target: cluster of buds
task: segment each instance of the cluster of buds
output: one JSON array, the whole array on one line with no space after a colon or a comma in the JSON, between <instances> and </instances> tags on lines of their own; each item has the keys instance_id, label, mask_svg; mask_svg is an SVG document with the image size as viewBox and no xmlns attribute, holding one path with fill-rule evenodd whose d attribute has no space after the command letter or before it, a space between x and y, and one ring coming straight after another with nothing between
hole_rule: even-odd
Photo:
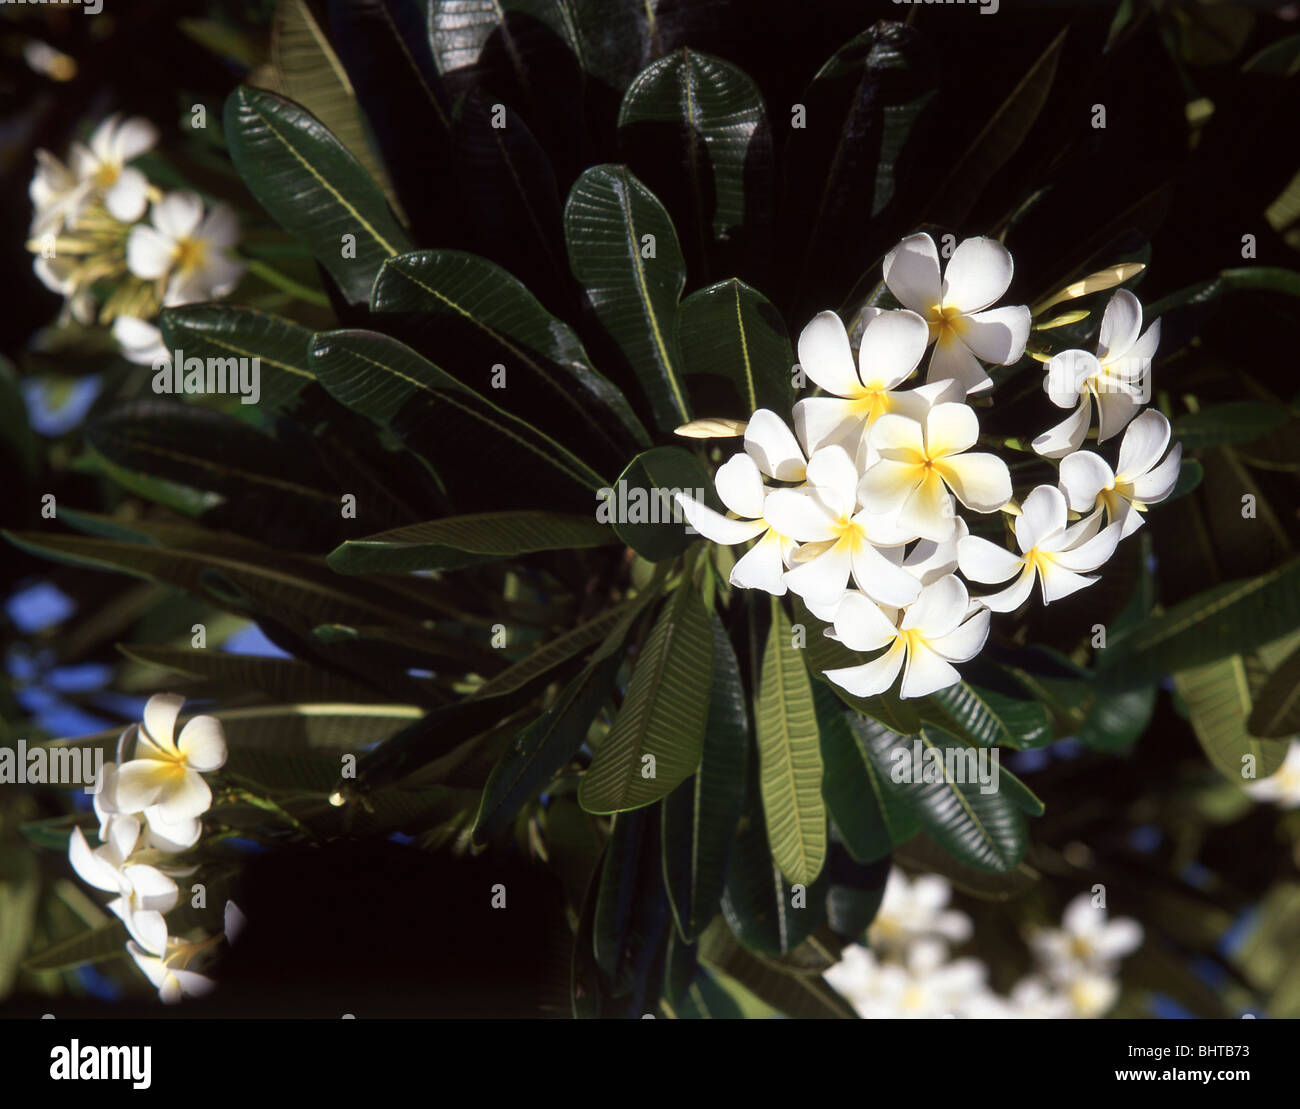
<instances>
[{"instance_id":1,"label":"cluster of buds","mask_svg":"<svg viewBox=\"0 0 1300 1109\"><path fill-rule=\"evenodd\" d=\"M127 951L156 988L164 1002L176 1002L183 996L201 996L212 989L212 980L194 969L222 939L231 941L243 920L233 901L226 904L224 933L194 943L172 936L164 915L180 900L176 878L193 874L193 868L177 864L177 857L197 845L202 832L202 817L212 805L212 793L203 775L223 766L227 752L222 726L217 718L202 715L193 717L175 734L183 697L159 693L146 702L142 724L128 728L119 741L118 761L105 764L93 799L101 845L92 850L80 828L75 829L69 841L69 861L78 875L91 887L117 895L107 906L124 924L129 936Z\"/></svg>"},{"instance_id":2,"label":"cluster of buds","mask_svg":"<svg viewBox=\"0 0 1300 1109\"><path fill-rule=\"evenodd\" d=\"M1121 539L1140 527L1146 507L1170 495L1179 473L1181 446L1169 452L1170 422L1158 411L1139 412L1150 393L1150 363L1160 336L1158 323L1142 333L1142 306L1128 290L1117 291L1104 311L1097 353L1069 350L1050 357L1043 385L1054 404L1075 409L1065 422L1033 440L1036 453L1058 465L1058 483L1038 485L1016 501L1009 467L998 454L979 450L979 419L968 399L993 389L984 365L1011 365L1023 358L1034 316L1026 305L993 307L1011 285L1012 255L998 241L974 237L959 244L942 270L937 246L927 234L904 239L884 260L884 283L903 308L862 310L856 361L848 331L835 312L821 312L803 329L798 342L800 370L826 394L797 401L791 427L771 410L757 410L743 427L744 449L718 468L714 483L728 516L681 492L676 497L693 530L722 545L758 540L730 571L733 586L799 595L813 615L831 625L825 633L855 651L881 652L863 665L827 671L825 676L856 696L872 696L898 686L901 698L925 697L961 680L954 665L976 657L987 639L992 612L1015 611L1039 584L1044 605L1090 585ZM963 512L1010 517L1014 550L973 534ZM1096 402L1099 443L1125 431L1115 466L1083 446ZM995 592L972 596L967 583L995 584L1012 582ZM926 383L903 389L929 353Z\"/></svg>"}]
</instances>

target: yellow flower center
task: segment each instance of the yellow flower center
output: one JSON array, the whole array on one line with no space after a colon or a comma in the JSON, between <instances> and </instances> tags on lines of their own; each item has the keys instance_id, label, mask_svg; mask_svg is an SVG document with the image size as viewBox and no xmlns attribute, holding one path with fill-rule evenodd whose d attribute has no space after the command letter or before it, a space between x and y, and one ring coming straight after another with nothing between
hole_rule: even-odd
<instances>
[{"instance_id":1,"label":"yellow flower center","mask_svg":"<svg viewBox=\"0 0 1300 1109\"><path fill-rule=\"evenodd\" d=\"M121 167L108 163L104 163L99 166L93 177L94 184L101 189L106 189L115 184L120 175Z\"/></svg>"},{"instance_id":2,"label":"yellow flower center","mask_svg":"<svg viewBox=\"0 0 1300 1109\"><path fill-rule=\"evenodd\" d=\"M195 239L186 237L177 241L173 254L175 263L183 274L189 274L202 267L206 259L207 245L202 239Z\"/></svg>"},{"instance_id":3,"label":"yellow flower center","mask_svg":"<svg viewBox=\"0 0 1300 1109\"><path fill-rule=\"evenodd\" d=\"M905 990L902 999L902 1007L907 1010L915 1010L923 1008L927 999L924 989L912 983Z\"/></svg>"},{"instance_id":4,"label":"yellow flower center","mask_svg":"<svg viewBox=\"0 0 1300 1109\"><path fill-rule=\"evenodd\" d=\"M863 544L863 537L860 528L849 515L843 515L831 527L837 537L837 542L846 543L851 551L856 551Z\"/></svg>"},{"instance_id":5,"label":"yellow flower center","mask_svg":"<svg viewBox=\"0 0 1300 1109\"><path fill-rule=\"evenodd\" d=\"M947 344L958 338L968 330L968 322L958 308L935 303L927 314L931 340L937 339L940 344Z\"/></svg>"}]
</instances>

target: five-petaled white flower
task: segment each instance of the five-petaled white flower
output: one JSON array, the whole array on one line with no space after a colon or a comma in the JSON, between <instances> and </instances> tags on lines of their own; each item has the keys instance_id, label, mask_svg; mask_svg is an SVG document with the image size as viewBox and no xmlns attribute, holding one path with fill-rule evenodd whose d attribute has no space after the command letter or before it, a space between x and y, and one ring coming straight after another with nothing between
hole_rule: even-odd
<instances>
[{"instance_id":1,"label":"five-petaled white flower","mask_svg":"<svg viewBox=\"0 0 1300 1109\"><path fill-rule=\"evenodd\" d=\"M939 875L923 874L910 879L896 866L891 868L880 907L868 931L868 938L873 948L888 949L905 946L918 939L937 937L956 943L964 943L972 935L972 922L965 913L947 908L951 895L951 884Z\"/></svg>"},{"instance_id":2,"label":"five-petaled white flower","mask_svg":"<svg viewBox=\"0 0 1300 1109\"><path fill-rule=\"evenodd\" d=\"M848 335L837 313L823 310L803 329L798 342L800 365L810 379L832 396L807 398L796 403L794 410L795 428L810 454L827 445L840 444L862 465L861 449L866 431L879 416L898 410L916 416L923 412L927 400L939 397L935 389L899 391L898 386L911 377L925 352L929 332L923 319L914 312L866 309L856 369ZM965 396L958 387L943 385L944 399L959 400Z\"/></svg>"},{"instance_id":3,"label":"five-petaled white flower","mask_svg":"<svg viewBox=\"0 0 1300 1109\"><path fill-rule=\"evenodd\" d=\"M1150 504L1160 502L1169 496L1177 481L1181 462L1182 446L1178 443L1161 462L1170 438L1170 423L1162 413L1150 410L1141 414L1129 424L1121 441L1117 470L1113 471L1104 459L1091 451L1078 451L1065 457L1060 464L1060 486L1072 511L1090 513L1100 499L1108 521L1122 523L1121 538L1125 538L1142 526L1142 514Z\"/></svg>"},{"instance_id":4,"label":"five-petaled white flower","mask_svg":"<svg viewBox=\"0 0 1300 1109\"><path fill-rule=\"evenodd\" d=\"M922 588L915 602L902 610L882 609L861 593L849 591L841 601L834 622L835 637L855 652L888 648L881 655L861 665L825 671L826 677L856 696L872 696L890 690L900 671L904 672L898 696L905 699L926 696L961 680L952 663L970 661L982 648L989 632L990 612L970 602L965 585L951 573Z\"/></svg>"},{"instance_id":5,"label":"five-petaled white flower","mask_svg":"<svg viewBox=\"0 0 1300 1109\"><path fill-rule=\"evenodd\" d=\"M1110 300L1102 318L1096 355L1080 350L1065 350L1049 360L1043 386L1053 403L1062 408L1074 407L1074 412L1065 420L1034 439L1032 449L1048 458L1060 458L1080 449L1091 423L1092 400L1098 405L1098 441L1104 441L1119 433L1135 414L1149 394L1149 370L1160 339L1160 320L1156 321L1142 334L1142 306L1135 295L1121 288Z\"/></svg>"},{"instance_id":6,"label":"five-petaled white flower","mask_svg":"<svg viewBox=\"0 0 1300 1109\"><path fill-rule=\"evenodd\" d=\"M880 546L900 546L915 536L900 533L891 520L859 508L856 492L860 471L843 446L831 445L814 453L807 466L807 485L799 489L780 489L770 492L764 507L767 519L776 530L804 544L794 555L795 567L784 575L787 586L815 606L833 606L843 595L851 574L860 589L884 603L899 605L914 599L920 588L917 580L879 550Z\"/></svg>"},{"instance_id":7,"label":"five-petaled white flower","mask_svg":"<svg viewBox=\"0 0 1300 1109\"><path fill-rule=\"evenodd\" d=\"M1143 930L1137 922L1128 918L1108 920L1107 909L1093 905L1091 893L1077 896L1066 906L1060 929L1042 929L1030 936L1030 944L1050 977L1057 982L1069 984L1082 977L1111 973L1119 960L1136 950L1142 942Z\"/></svg>"},{"instance_id":8,"label":"five-petaled white flower","mask_svg":"<svg viewBox=\"0 0 1300 1109\"><path fill-rule=\"evenodd\" d=\"M949 961L943 944L931 941L919 941L909 948L902 963L882 962L870 951L858 945L850 945L842 950L841 961L824 972L825 980L851 1004L860 1016L866 1019L918 1019L964 1016L971 1005L986 994L986 968L978 960L967 958Z\"/></svg>"},{"instance_id":9,"label":"five-petaled white flower","mask_svg":"<svg viewBox=\"0 0 1300 1109\"><path fill-rule=\"evenodd\" d=\"M1012 489L1007 464L993 454L969 451L978 440L978 418L966 404L947 402L934 405L918 420L897 413L880 416L870 431L870 445L880 457L862 476L857 492L863 506L875 514L896 514L900 530L940 542L950 537L955 527L955 512L949 489L964 506L982 514L997 511L1010 501Z\"/></svg>"},{"instance_id":10,"label":"five-petaled white flower","mask_svg":"<svg viewBox=\"0 0 1300 1109\"><path fill-rule=\"evenodd\" d=\"M244 267L230 256L230 250L239 239L238 218L228 204L218 203L205 214L202 199L194 192L174 192L166 195L151 208L151 225L140 224L132 228L127 243L127 261L131 272L141 278L162 283L164 287L163 304L171 306L219 297L231 291L242 275Z\"/></svg>"},{"instance_id":11,"label":"five-petaled white flower","mask_svg":"<svg viewBox=\"0 0 1300 1109\"><path fill-rule=\"evenodd\" d=\"M167 929L162 914L176 905L179 889L174 881L155 867L129 862L139 837L140 823L134 817L118 815L111 818L108 829L109 837L105 843L92 851L79 827L74 829L69 841L69 861L80 878L94 888L117 894L107 907L123 921L132 937L142 943L158 942L160 936L165 939Z\"/></svg>"},{"instance_id":12,"label":"five-petaled white flower","mask_svg":"<svg viewBox=\"0 0 1300 1109\"><path fill-rule=\"evenodd\" d=\"M189 821L205 812L211 803L211 791L201 774L221 768L226 758L226 746L222 726L216 718L202 715L191 718L174 738L175 726L184 699L178 695L161 694L151 697L146 704L133 758L117 768L116 805L124 812L143 812L151 824L157 819L162 827L187 826Z\"/></svg>"},{"instance_id":13,"label":"five-petaled white flower","mask_svg":"<svg viewBox=\"0 0 1300 1109\"><path fill-rule=\"evenodd\" d=\"M1014 522L1015 537L1022 553L1017 555L979 536L966 536L958 545L960 571L972 581L995 585L1017 574L1015 582L999 592L976 599L994 612L1012 612L1029 597L1036 577L1040 582L1044 605L1067 596L1097 580L1085 572L1097 569L1111 557L1120 538L1121 525L1117 523L1101 529L1100 510L1068 527L1066 497L1057 488L1041 485L1030 492Z\"/></svg>"},{"instance_id":14,"label":"five-petaled white flower","mask_svg":"<svg viewBox=\"0 0 1300 1109\"><path fill-rule=\"evenodd\" d=\"M929 328L928 338L935 343L926 381L957 380L969 395L993 386L980 361L1010 366L1023 356L1031 324L1031 312L1025 305L989 309L1008 290L1014 272L1011 255L1002 244L992 239L979 237L966 239L956 247L941 277L939 251L930 235L922 233L906 237L884 260L884 282L900 303L923 317Z\"/></svg>"}]
</instances>

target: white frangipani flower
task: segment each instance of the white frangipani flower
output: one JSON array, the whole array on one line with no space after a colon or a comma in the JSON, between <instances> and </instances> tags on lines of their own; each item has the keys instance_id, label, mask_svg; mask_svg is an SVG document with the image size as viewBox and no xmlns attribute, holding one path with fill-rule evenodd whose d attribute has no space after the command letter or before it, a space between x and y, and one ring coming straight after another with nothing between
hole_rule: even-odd
<instances>
[{"instance_id":1,"label":"white frangipani flower","mask_svg":"<svg viewBox=\"0 0 1300 1109\"><path fill-rule=\"evenodd\" d=\"M1143 930L1136 921L1126 918L1108 920L1107 909L1093 905L1092 895L1085 893L1074 898L1064 910L1061 929L1042 929L1030 937L1031 946L1049 977L1054 981L1069 985L1085 975L1110 974L1119 960L1135 951L1142 944Z\"/></svg>"},{"instance_id":2,"label":"white frangipani flower","mask_svg":"<svg viewBox=\"0 0 1300 1109\"><path fill-rule=\"evenodd\" d=\"M868 939L874 949L891 949L903 947L918 939L941 938L954 943L964 943L972 935L972 922L965 913L947 908L951 895L951 885L939 875L923 874L910 879L896 866L890 870L880 907L867 933Z\"/></svg>"},{"instance_id":3,"label":"white frangipani flower","mask_svg":"<svg viewBox=\"0 0 1300 1109\"><path fill-rule=\"evenodd\" d=\"M909 947L903 964L880 962L872 952L857 945L850 945L843 950L840 961L825 972L824 979L866 1019L920 1019L964 1016L969 1008L988 993L985 983L986 969L978 960L968 958L949 962L943 944L930 941L920 941Z\"/></svg>"},{"instance_id":4,"label":"white frangipani flower","mask_svg":"<svg viewBox=\"0 0 1300 1109\"><path fill-rule=\"evenodd\" d=\"M1162 501L1171 493L1178 479L1182 453L1182 444L1177 444L1161 462L1171 434L1169 420L1157 410L1147 410L1129 424L1121 441L1117 472L1099 455L1089 451L1078 451L1062 459L1060 466L1060 486L1067 498L1070 509L1082 513L1091 512L1099 500L1105 509L1107 522L1121 524L1121 538L1126 538L1142 525L1142 514L1150 504Z\"/></svg>"},{"instance_id":5,"label":"white frangipani flower","mask_svg":"<svg viewBox=\"0 0 1300 1109\"><path fill-rule=\"evenodd\" d=\"M119 767L117 773L116 804L124 812L142 812L152 825L157 820L162 828L189 827L188 822L204 813L211 805L211 791L201 775L220 768L226 760L226 746L222 726L216 718L204 715L192 717L174 738L176 722L184 699L177 695L160 694L150 698L145 707L143 725L139 729L134 758Z\"/></svg>"},{"instance_id":6,"label":"white frangipani flower","mask_svg":"<svg viewBox=\"0 0 1300 1109\"><path fill-rule=\"evenodd\" d=\"M1156 321L1142 334L1142 307L1136 296L1123 288L1110 299L1102 319L1096 355L1080 350L1067 350L1057 354L1049 361L1043 387L1057 407L1075 409L1065 421L1033 439L1033 450L1048 458L1061 458L1080 449L1091 423L1092 400L1096 401L1099 410L1098 441L1104 441L1119 433L1136 413L1149 393L1148 373L1160 339L1160 320Z\"/></svg>"},{"instance_id":7,"label":"white frangipani flower","mask_svg":"<svg viewBox=\"0 0 1300 1109\"><path fill-rule=\"evenodd\" d=\"M915 602L901 610L881 609L862 593L849 591L839 605L834 624L835 637L855 652L889 648L872 661L856 666L825 671L825 676L855 696L872 696L890 690L900 671L904 672L898 695L904 699L925 696L961 681L952 663L970 661L982 648L989 632L990 612L971 603L965 585L951 573L922 588Z\"/></svg>"},{"instance_id":8,"label":"white frangipani flower","mask_svg":"<svg viewBox=\"0 0 1300 1109\"><path fill-rule=\"evenodd\" d=\"M72 149L72 165L79 180L101 191L105 206L114 218L125 223L131 223L141 218L147 206L148 184L143 172L127 164L151 149L157 143L158 133L151 123L139 116L124 120L115 114L106 120L93 132L86 146L75 144Z\"/></svg>"},{"instance_id":9,"label":"white frangipani flower","mask_svg":"<svg viewBox=\"0 0 1300 1109\"><path fill-rule=\"evenodd\" d=\"M759 537L758 542L735 563L729 577L730 583L741 588L757 588L779 596L785 594L787 588L783 578L796 544L780 532L765 517L767 502L772 495L765 488L759 466L748 453L739 453L720 466L715 475L715 486L722 503L739 518L735 519L724 516L686 494L676 493L676 499L692 528L714 542L730 546Z\"/></svg>"},{"instance_id":10,"label":"white frangipani flower","mask_svg":"<svg viewBox=\"0 0 1300 1109\"><path fill-rule=\"evenodd\" d=\"M879 551L878 546L898 546L914 537L900 533L889 519L859 509L856 493L860 472L843 446L829 445L814 453L807 466L807 486L800 489L780 489L770 492L764 507L767 520L781 533L806 544L794 555L795 567L784 576L787 587L817 606L833 606L843 595L851 574L860 589L884 603L904 604L917 596L920 586L913 577Z\"/></svg>"},{"instance_id":11,"label":"white frangipani flower","mask_svg":"<svg viewBox=\"0 0 1300 1109\"><path fill-rule=\"evenodd\" d=\"M956 247L941 277L939 252L931 236L923 233L906 237L884 260L884 281L901 305L919 314L928 325L928 340L935 343L926 380L932 382L955 378L969 395L993 386L980 361L1008 366L1023 357L1032 317L1026 305L989 309L1009 288L1014 271L1010 253L996 240L978 237L966 239Z\"/></svg>"},{"instance_id":12,"label":"white frangipani flower","mask_svg":"<svg viewBox=\"0 0 1300 1109\"><path fill-rule=\"evenodd\" d=\"M161 362L170 364L171 354L164 343L160 329L144 320L129 316L117 316L113 322L112 333L124 357L134 364L153 366Z\"/></svg>"},{"instance_id":13,"label":"white frangipani flower","mask_svg":"<svg viewBox=\"0 0 1300 1109\"><path fill-rule=\"evenodd\" d=\"M210 993L216 983L207 976L188 969L191 962L207 945L208 941L201 943L187 943L166 935L165 931L161 942L147 945L132 941L127 944L128 952L141 970L158 990L163 1003L174 1004L186 996L198 998Z\"/></svg>"},{"instance_id":14,"label":"white frangipani flower","mask_svg":"<svg viewBox=\"0 0 1300 1109\"><path fill-rule=\"evenodd\" d=\"M1257 802L1268 802L1287 810L1300 808L1300 740L1294 740L1290 743L1282 765L1270 776L1245 785L1246 792Z\"/></svg>"},{"instance_id":15,"label":"white frangipani flower","mask_svg":"<svg viewBox=\"0 0 1300 1109\"><path fill-rule=\"evenodd\" d=\"M981 537L967 536L957 545L961 574L973 581L994 585L1016 575L1016 580L1004 590L976 599L994 612L1013 612L1029 597L1036 577L1040 582L1044 605L1067 596L1097 580L1086 572L1096 570L1111 557L1120 538L1121 525L1117 523L1100 530L1100 511L1067 528L1067 507L1064 495L1054 487L1043 485L1034 489L1025 499L1020 515L1014 519L1014 533L1022 554L1017 555Z\"/></svg>"},{"instance_id":16,"label":"white frangipani flower","mask_svg":"<svg viewBox=\"0 0 1300 1109\"><path fill-rule=\"evenodd\" d=\"M923 319L911 311L867 310L856 369L848 335L837 313L823 310L803 329L798 342L800 366L815 383L832 396L807 398L796 403L794 411L795 428L810 454L832 443L841 445L856 459L863 435L877 417L908 404L906 392L895 390L914 373L928 343L928 330Z\"/></svg>"},{"instance_id":17,"label":"white frangipani flower","mask_svg":"<svg viewBox=\"0 0 1300 1109\"><path fill-rule=\"evenodd\" d=\"M202 199L194 192L172 192L151 207L151 225L142 224L132 228L127 244L127 260L130 271L139 278L164 283L163 305L171 306L220 297L231 291L243 273L245 267L230 256L230 249L238 242L239 226L234 210L224 203L215 204L205 215Z\"/></svg>"},{"instance_id":18,"label":"white frangipani flower","mask_svg":"<svg viewBox=\"0 0 1300 1109\"><path fill-rule=\"evenodd\" d=\"M1011 498L1011 481L1006 463L993 454L969 451L978 440L978 417L966 404L946 402L934 405L919 420L898 414L886 414L875 421L870 433L870 446L880 457L863 475L856 494L865 508L876 514L897 514L899 528L922 538L943 541L950 537L955 527L955 511L949 491L966 507L983 514L1000 510Z\"/></svg>"},{"instance_id":19,"label":"white frangipani flower","mask_svg":"<svg viewBox=\"0 0 1300 1109\"><path fill-rule=\"evenodd\" d=\"M69 841L69 860L78 876L91 887L118 895L106 906L124 922L130 934L141 943L157 942L160 935L165 939L166 927L162 914L175 906L179 895L177 884L155 867L130 863L129 859L135 848L139 833L139 822L133 818L117 816L110 823L110 839L97 849L91 850L80 828L75 828Z\"/></svg>"}]
</instances>

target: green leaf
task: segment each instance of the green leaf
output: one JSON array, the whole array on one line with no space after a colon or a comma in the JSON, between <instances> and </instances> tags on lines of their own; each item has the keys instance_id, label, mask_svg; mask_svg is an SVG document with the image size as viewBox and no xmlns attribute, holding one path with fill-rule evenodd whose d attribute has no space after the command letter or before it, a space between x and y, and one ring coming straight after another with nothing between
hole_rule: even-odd
<instances>
[{"instance_id":1,"label":"green leaf","mask_svg":"<svg viewBox=\"0 0 1300 1109\"><path fill-rule=\"evenodd\" d=\"M1270 675L1256 696L1248 723L1249 734L1263 738L1289 738L1300 733L1300 648L1290 654Z\"/></svg>"},{"instance_id":2,"label":"green leaf","mask_svg":"<svg viewBox=\"0 0 1300 1109\"><path fill-rule=\"evenodd\" d=\"M1277 639L1300 625L1300 561L1292 560L1262 575L1216 586L1164 611L1100 654L1098 680L1105 690L1122 690L1150 684L1166 674L1228 658Z\"/></svg>"},{"instance_id":3,"label":"green leaf","mask_svg":"<svg viewBox=\"0 0 1300 1109\"><path fill-rule=\"evenodd\" d=\"M661 810L664 879L679 935L688 943L693 943L717 913L727 870L727 862L744 803L749 747L749 724L744 685L729 637L716 615L711 618L713 641L713 679L699 771L668 795Z\"/></svg>"},{"instance_id":4,"label":"green leaf","mask_svg":"<svg viewBox=\"0 0 1300 1109\"><path fill-rule=\"evenodd\" d=\"M792 376L795 357L780 313L761 293L734 277L691 294L679 305L678 338L686 375L718 375L731 382L743 407L737 415L741 417L765 407L784 414L793 404Z\"/></svg>"},{"instance_id":5,"label":"green leaf","mask_svg":"<svg viewBox=\"0 0 1300 1109\"><path fill-rule=\"evenodd\" d=\"M517 511L459 516L410 525L343 543L326 558L332 569L345 574L389 572L394 573L455 568L465 553L492 558L502 558L541 551L582 549L617 543L617 537L609 528L588 517L546 512Z\"/></svg>"},{"instance_id":6,"label":"green leaf","mask_svg":"<svg viewBox=\"0 0 1300 1109\"><path fill-rule=\"evenodd\" d=\"M316 379L308 363L311 331L283 318L247 308L215 304L192 304L163 309L157 322L169 350L204 359L257 358L260 369L260 395L256 405L244 405L236 399L227 410L242 417L250 409L257 409L258 418L294 412L302 394Z\"/></svg>"},{"instance_id":7,"label":"green leaf","mask_svg":"<svg viewBox=\"0 0 1300 1109\"><path fill-rule=\"evenodd\" d=\"M622 355L625 375L641 382L660 430L669 431L692 418L677 341L678 300L685 284L685 265L672 221L659 200L624 166L600 165L587 169L572 187L563 216L571 270L584 289L598 319Z\"/></svg>"},{"instance_id":8,"label":"green leaf","mask_svg":"<svg viewBox=\"0 0 1300 1109\"><path fill-rule=\"evenodd\" d=\"M697 458L681 446L655 447L639 454L628 464L614 487L609 488L596 515L598 522L610 521L620 539L648 561L657 562L676 556L688 548L697 537L685 531L685 517L672 494L682 492L720 509L709 475Z\"/></svg>"},{"instance_id":9,"label":"green leaf","mask_svg":"<svg viewBox=\"0 0 1300 1109\"><path fill-rule=\"evenodd\" d=\"M492 771L484 788L473 830L474 842L483 844L502 832L524 804L543 788L574 756L585 740L592 723L611 695L621 659L613 657L585 670L569 683L543 715L519 734Z\"/></svg>"},{"instance_id":10,"label":"green leaf","mask_svg":"<svg viewBox=\"0 0 1300 1109\"><path fill-rule=\"evenodd\" d=\"M663 798L698 769L701 759L713 671L713 638L705 607L689 582L683 582L666 603L635 661L635 667L613 727L596 752L579 788L579 802L588 812L607 813L636 809Z\"/></svg>"},{"instance_id":11,"label":"green leaf","mask_svg":"<svg viewBox=\"0 0 1300 1109\"><path fill-rule=\"evenodd\" d=\"M630 445L647 446L650 439L620 390L594 368L580 340L569 326L550 314L521 282L496 264L472 254L448 250L420 250L384 263L374 286L371 310L391 317L413 346L458 368L458 380L481 394L490 387L496 366L503 367L511 405L554 434L570 433L578 425L621 463Z\"/></svg>"},{"instance_id":12,"label":"green leaf","mask_svg":"<svg viewBox=\"0 0 1300 1109\"><path fill-rule=\"evenodd\" d=\"M972 140L964 153L951 163L948 173L927 209L926 221L946 225L960 225L994 176L1021 147L1048 99L1068 29L1063 28L1014 87L983 128Z\"/></svg>"},{"instance_id":13,"label":"green leaf","mask_svg":"<svg viewBox=\"0 0 1300 1109\"><path fill-rule=\"evenodd\" d=\"M1279 267L1253 266L1221 271L1217 277L1185 287L1144 308L1144 316L1154 319L1173 309L1203 305L1229 293L1256 289L1281 293L1300 297L1300 272Z\"/></svg>"},{"instance_id":14,"label":"green leaf","mask_svg":"<svg viewBox=\"0 0 1300 1109\"><path fill-rule=\"evenodd\" d=\"M753 951L772 956L787 956L826 921L826 884L824 874L796 894L773 859L756 774L751 773L745 799L744 813L735 831L722 900L723 915L734 935Z\"/></svg>"},{"instance_id":15,"label":"green leaf","mask_svg":"<svg viewBox=\"0 0 1300 1109\"><path fill-rule=\"evenodd\" d=\"M886 857L896 843L905 842L918 831L919 825L911 809L900 803L896 793L886 789L874 764L866 754L848 720L850 714L823 683L812 686L824 761L823 794L834 825L850 854L860 862L873 862Z\"/></svg>"},{"instance_id":16,"label":"green leaf","mask_svg":"<svg viewBox=\"0 0 1300 1109\"><path fill-rule=\"evenodd\" d=\"M525 491L542 492L557 483L566 490L569 503L592 503L587 498L604 485L600 475L558 443L481 394L474 392L403 344L381 333L353 330L317 333L312 342L312 363L324 387L342 403L386 427L438 464L441 459L453 463L441 472L446 480L464 480L463 499L469 501L500 480L490 472L494 453L499 471L511 474L510 489L501 490L501 495L525 504ZM465 467L464 459L474 458L478 465Z\"/></svg>"},{"instance_id":17,"label":"green leaf","mask_svg":"<svg viewBox=\"0 0 1300 1109\"><path fill-rule=\"evenodd\" d=\"M128 935L122 922L116 919L109 923L53 944L31 954L22 965L27 971L40 971L61 970L102 961L125 953Z\"/></svg>"},{"instance_id":18,"label":"green leaf","mask_svg":"<svg viewBox=\"0 0 1300 1109\"><path fill-rule=\"evenodd\" d=\"M735 938L722 920L717 919L699 942L699 958L702 963L734 980L757 997L790 1018L825 1019L857 1019L852 1006L835 992L819 973L803 973L782 968L750 952Z\"/></svg>"},{"instance_id":19,"label":"green leaf","mask_svg":"<svg viewBox=\"0 0 1300 1109\"><path fill-rule=\"evenodd\" d=\"M819 735L810 681L800 650L794 646L791 623L776 598L771 602L772 622L764 655L756 721L762 798L771 852L781 872L790 882L810 886L823 869L827 847L827 816L822 794L823 769Z\"/></svg>"},{"instance_id":20,"label":"green leaf","mask_svg":"<svg viewBox=\"0 0 1300 1109\"><path fill-rule=\"evenodd\" d=\"M984 792L987 787L977 780L979 769L975 755L991 756L966 745L934 725L925 725L920 736L906 737L880 727L852 721L865 753L874 763L886 788L896 791L902 801L913 809L924 830L953 857L970 867L1004 874L1016 869L1027 845L1024 819L1018 806L1000 791Z\"/></svg>"},{"instance_id":21,"label":"green leaf","mask_svg":"<svg viewBox=\"0 0 1300 1109\"><path fill-rule=\"evenodd\" d=\"M761 91L744 72L721 58L683 48L651 63L628 86L618 113L619 141L637 157L635 167L676 213L687 248L702 264L713 247L737 235L748 222L767 217L771 209L771 143Z\"/></svg>"},{"instance_id":22,"label":"green leaf","mask_svg":"<svg viewBox=\"0 0 1300 1109\"><path fill-rule=\"evenodd\" d=\"M1023 749L1041 746L1051 741L1053 737L1050 719L1045 708L1036 701L1021 700L963 681L931 695L920 709L923 719L933 719L980 746L1003 745Z\"/></svg>"},{"instance_id":23,"label":"green leaf","mask_svg":"<svg viewBox=\"0 0 1300 1109\"><path fill-rule=\"evenodd\" d=\"M1290 416L1286 408L1257 401L1242 400L1212 406L1180 416L1174 421L1174 436L1187 450L1227 444L1251 443L1287 424Z\"/></svg>"},{"instance_id":24,"label":"green leaf","mask_svg":"<svg viewBox=\"0 0 1300 1109\"><path fill-rule=\"evenodd\" d=\"M1230 780L1240 785L1250 780L1243 773L1249 768L1256 779L1267 777L1280 767L1286 756L1288 744L1259 739L1250 732L1248 722L1251 715L1254 696L1265 680L1263 668L1253 656L1234 655L1205 665L1189 667L1174 673L1175 687L1186 704L1192 728L1212 765Z\"/></svg>"},{"instance_id":25,"label":"green leaf","mask_svg":"<svg viewBox=\"0 0 1300 1109\"><path fill-rule=\"evenodd\" d=\"M224 126L234 164L251 192L281 226L296 236L329 271L350 303L366 304L382 261L411 249L411 243L390 212L382 190L331 132L304 108L266 91L240 86L226 100ZM353 236L356 256L344 257L345 236Z\"/></svg>"}]
</instances>

